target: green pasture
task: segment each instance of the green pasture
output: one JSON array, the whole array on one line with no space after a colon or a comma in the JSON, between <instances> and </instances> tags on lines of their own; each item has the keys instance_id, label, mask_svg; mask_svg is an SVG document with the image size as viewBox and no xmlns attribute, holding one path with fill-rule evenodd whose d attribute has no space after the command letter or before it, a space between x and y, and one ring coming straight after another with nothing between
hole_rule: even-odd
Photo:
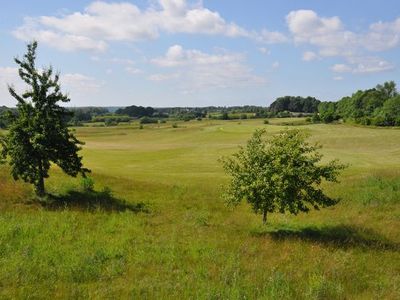
<instances>
[{"instance_id":1,"label":"green pasture","mask_svg":"<svg viewBox=\"0 0 400 300\"><path fill-rule=\"evenodd\" d=\"M86 142L82 152L85 165L92 170L96 192L89 194L81 191L80 179L67 177L54 167L46 184L52 204L35 201L30 185L13 181L6 166L0 166L0 299L85 298L177 299L400 299L400 130L395 128L371 128L342 125L305 125L304 119L274 119L266 126L262 120L204 121L178 122L178 128L172 128L172 123L144 125L143 130L135 123L111 127L75 127L77 137ZM221 194L227 179L218 160L222 156L231 154L248 139L256 128L265 128L270 135L293 125L311 134L310 140L321 144L325 161L337 158L350 165L343 173L338 184L323 184L328 194L342 199L337 206L296 216L271 214L268 226L262 226L261 216L254 215L246 203L233 210L224 205Z\"/></svg>"}]
</instances>

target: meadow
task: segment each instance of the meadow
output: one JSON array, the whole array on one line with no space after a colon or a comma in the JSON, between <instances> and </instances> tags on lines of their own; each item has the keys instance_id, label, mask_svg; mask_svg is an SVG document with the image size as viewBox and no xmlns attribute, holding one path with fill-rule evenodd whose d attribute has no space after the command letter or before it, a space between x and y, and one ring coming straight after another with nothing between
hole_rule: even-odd
<instances>
[{"instance_id":1,"label":"meadow","mask_svg":"<svg viewBox=\"0 0 400 300\"><path fill-rule=\"evenodd\" d=\"M203 299L400 299L400 130L395 128L370 128L336 124L305 125L298 119L272 119L268 125L261 120L220 121L214 120L182 122L174 129L172 123L144 125L140 130L138 124L128 124L111 127L81 127L75 129L77 137L86 142L82 153L85 165L91 169L96 192L86 193L81 190L80 179L67 177L55 167L45 185L54 203L40 203L34 200L32 188L27 184L13 181L6 166L0 166L0 299L23 298L62 298ZM322 151L326 160L337 158L350 166L341 174L339 184L323 184L328 194L342 200L334 207L295 216L287 214L270 214L268 225L263 227L260 214L255 216L246 202L235 209L227 208L221 196L227 178L218 159L233 152L248 139L256 128L265 128L270 135L284 129L288 126L302 129L310 134L310 140L324 145Z\"/></svg>"}]
</instances>

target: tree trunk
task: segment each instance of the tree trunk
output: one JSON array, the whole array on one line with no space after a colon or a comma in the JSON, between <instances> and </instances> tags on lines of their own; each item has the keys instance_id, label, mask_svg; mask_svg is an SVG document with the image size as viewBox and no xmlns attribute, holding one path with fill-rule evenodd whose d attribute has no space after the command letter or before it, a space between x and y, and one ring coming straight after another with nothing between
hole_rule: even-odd
<instances>
[{"instance_id":1,"label":"tree trunk","mask_svg":"<svg viewBox=\"0 0 400 300\"><path fill-rule=\"evenodd\" d=\"M267 222L267 210L264 210L263 213L263 224L265 225Z\"/></svg>"},{"instance_id":2,"label":"tree trunk","mask_svg":"<svg viewBox=\"0 0 400 300\"><path fill-rule=\"evenodd\" d=\"M39 178L36 184L35 185L35 191L37 196L41 197L45 196L45 192L44 179L43 174L42 163L40 160L39 165L39 173L38 171Z\"/></svg>"}]
</instances>

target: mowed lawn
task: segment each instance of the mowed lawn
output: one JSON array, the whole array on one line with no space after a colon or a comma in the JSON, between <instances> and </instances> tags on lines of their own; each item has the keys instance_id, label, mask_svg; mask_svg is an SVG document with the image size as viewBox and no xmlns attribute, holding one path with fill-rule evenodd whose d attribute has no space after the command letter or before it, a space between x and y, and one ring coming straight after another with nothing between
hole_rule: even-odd
<instances>
[{"instance_id":1,"label":"mowed lawn","mask_svg":"<svg viewBox=\"0 0 400 300\"><path fill-rule=\"evenodd\" d=\"M343 173L338 184L323 184L328 194L342 199L338 206L295 216L276 214L270 215L268 226L262 226L261 216L254 215L246 203L233 210L225 206L221 194L227 179L218 160L222 156L231 154L248 139L256 128L265 128L270 135L284 129L279 123L292 120L275 119L265 126L262 120L230 121L195 121L178 123L178 128L172 128L172 123L147 125L142 129L136 124L113 127L85 127L76 129L76 135L86 143L82 152L86 166L91 168L97 194L90 196L101 203L104 187L111 189L114 196L106 201L126 201L126 205L110 209L109 205L89 206L80 190L80 179L67 177L55 167L46 183L47 190L55 197L72 200L74 205L45 206L34 201L31 186L11 180L7 167L0 165L0 298L59 298L206 299L400 299L400 130L339 125L308 125L295 127L307 131L311 136L309 140L323 144L324 161L337 158L350 166Z\"/></svg>"}]
</instances>

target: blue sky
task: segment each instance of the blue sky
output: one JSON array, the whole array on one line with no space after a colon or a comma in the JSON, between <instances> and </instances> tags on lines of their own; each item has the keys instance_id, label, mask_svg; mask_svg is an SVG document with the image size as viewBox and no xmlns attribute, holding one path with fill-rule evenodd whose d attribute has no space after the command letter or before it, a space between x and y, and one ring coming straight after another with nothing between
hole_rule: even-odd
<instances>
[{"instance_id":1,"label":"blue sky","mask_svg":"<svg viewBox=\"0 0 400 300\"><path fill-rule=\"evenodd\" d=\"M388 80L395 80L398 84L400 57L400 4L396 1L349 0L345 1L268 1L262 0L242 1L222 0L206 1L162 0L122 1L7 1L6 9L0 10L0 105L15 106L15 101L7 94L6 83L14 84L21 91L24 87L18 79L13 57L24 53L27 42L35 38L39 43L38 66L52 65L60 72L63 89L71 96L70 106L122 106L126 105L173 106L244 105L268 105L277 97L285 95L314 96L322 100L337 100L359 89L369 88Z\"/></svg>"}]
</instances>

